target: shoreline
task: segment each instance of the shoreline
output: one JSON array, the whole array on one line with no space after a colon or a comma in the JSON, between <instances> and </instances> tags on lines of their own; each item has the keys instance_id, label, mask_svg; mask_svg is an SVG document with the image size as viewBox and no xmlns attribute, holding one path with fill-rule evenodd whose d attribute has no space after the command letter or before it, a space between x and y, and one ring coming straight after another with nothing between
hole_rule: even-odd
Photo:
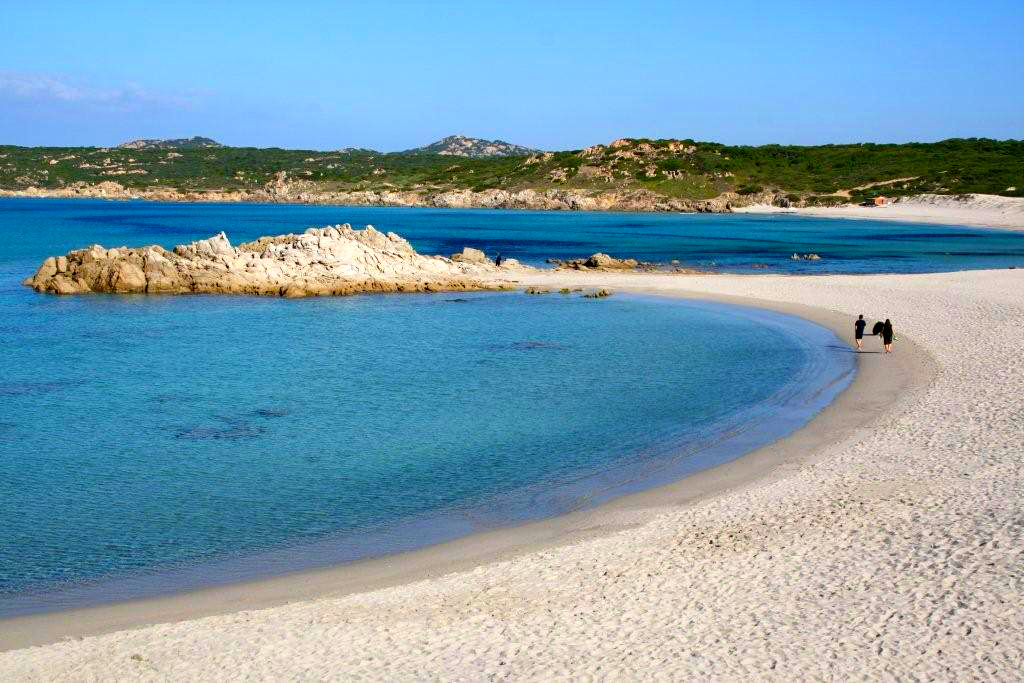
<instances>
[{"instance_id":1,"label":"shoreline","mask_svg":"<svg viewBox=\"0 0 1024 683\"><path fill-rule=\"evenodd\" d=\"M690 505L745 487L765 485L813 458L826 446L877 419L911 389L923 385L932 371L927 355L908 341L901 343L901 353L885 359L885 370L876 362L883 356L869 353L858 355L857 372L850 386L803 427L780 440L757 449L723 465L698 472L672 483L621 497L597 507L539 521L481 532L426 548L335 567L294 572L285 575L169 595L71 610L33 614L0 621L0 651L50 643L69 637L82 637L247 610L270 608L305 600L335 598L427 580L532 553L564 547L641 525L668 509ZM847 316L812 307L733 296L686 291L665 292L634 285L628 291L667 298L704 300L773 311L802 318L833 331L846 342L850 323ZM522 278L531 281L568 277L564 274L542 273ZM608 273L595 273L590 279L607 279Z\"/></svg>"},{"instance_id":2,"label":"shoreline","mask_svg":"<svg viewBox=\"0 0 1024 683\"><path fill-rule=\"evenodd\" d=\"M1024 199L985 196L981 199L974 195L975 199L964 202L962 206L957 206L957 199L953 196L942 196L929 202L911 200L890 203L883 206L870 207L858 206L785 208L763 205L756 205L733 208L733 213L759 215L792 215L809 217L933 224L951 226L964 226L997 230L1024 231Z\"/></svg>"},{"instance_id":3,"label":"shoreline","mask_svg":"<svg viewBox=\"0 0 1024 683\"><path fill-rule=\"evenodd\" d=\"M0 677L18 681L161 679L170 680L336 678L387 680L575 679L584 677L740 680L841 680L867 678L947 680L1014 679L1024 652L1024 462L1021 458L1020 386L1024 381L1018 337L1024 318L1024 270L1006 269L917 275L801 276L715 276L552 273L538 276L537 284L568 282L702 298L743 297L834 312L847 324L858 314L892 317L899 336L918 347L925 375L890 402L869 391L858 410L877 409L865 426L828 435L774 468L772 474L676 505L620 510L607 526L585 525L576 541L409 583L363 592L233 612L0 653ZM911 350L900 341L893 356L884 365Z\"/></svg>"},{"instance_id":4,"label":"shoreline","mask_svg":"<svg viewBox=\"0 0 1024 683\"><path fill-rule=\"evenodd\" d=\"M879 207L866 207L853 204L835 207L815 207L785 208L763 204L736 206L729 204L722 210L679 211L675 209L651 210L620 208L567 208L503 206L435 206L427 204L397 203L342 203L331 201L304 201L297 199L217 199L148 197L62 196L55 194L21 194L16 191L0 190L0 199L20 199L81 200L186 204L317 206L344 208L403 208L412 209L525 211L575 213L674 214L715 214L792 215L810 217L916 223L983 228L997 230L1024 231L1024 199L994 195L973 195L977 207L968 202L958 207L956 195L931 195L940 199L925 203L915 196Z\"/></svg>"}]
</instances>

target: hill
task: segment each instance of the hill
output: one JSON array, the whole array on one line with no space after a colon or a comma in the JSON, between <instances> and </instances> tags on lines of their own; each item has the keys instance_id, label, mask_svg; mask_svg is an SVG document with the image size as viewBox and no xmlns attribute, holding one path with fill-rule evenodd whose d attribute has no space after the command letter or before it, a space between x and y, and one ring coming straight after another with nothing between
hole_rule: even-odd
<instances>
[{"instance_id":1,"label":"hill","mask_svg":"<svg viewBox=\"0 0 1024 683\"><path fill-rule=\"evenodd\" d=\"M396 153L400 155L412 155L431 154L472 158L505 157L521 157L542 152L540 150L532 149L498 140L487 140L457 135L452 135L428 145Z\"/></svg>"},{"instance_id":2,"label":"hill","mask_svg":"<svg viewBox=\"0 0 1024 683\"><path fill-rule=\"evenodd\" d=\"M800 206L833 205L864 201L878 195L895 196L928 193L947 195L974 193L1024 197L1024 141L975 138L928 143L803 146L734 146L689 140L624 139L579 150L537 153L526 156L457 156L450 145L462 150L463 140L387 155L370 150L317 151L208 146L203 138L197 147L39 148L0 146L0 195L137 197L168 200L269 201L316 202L337 204L634 210L718 211L755 202Z\"/></svg>"},{"instance_id":3,"label":"hill","mask_svg":"<svg viewBox=\"0 0 1024 683\"><path fill-rule=\"evenodd\" d=\"M197 136L185 139L140 139L124 143L117 146L118 149L189 149L218 148L223 147L223 145L209 138Z\"/></svg>"}]
</instances>

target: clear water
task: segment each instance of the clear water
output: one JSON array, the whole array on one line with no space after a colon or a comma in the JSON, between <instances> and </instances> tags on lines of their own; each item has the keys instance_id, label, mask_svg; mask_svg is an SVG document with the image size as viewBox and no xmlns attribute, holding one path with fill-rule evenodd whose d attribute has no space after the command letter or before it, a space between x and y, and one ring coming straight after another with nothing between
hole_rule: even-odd
<instances>
[{"instance_id":1,"label":"clear water","mask_svg":"<svg viewBox=\"0 0 1024 683\"><path fill-rule=\"evenodd\" d=\"M125 579L170 569L207 569L139 585L142 595L155 587L203 585L217 575L226 580L390 552L510 522L569 511L726 459L783 434L809 418L848 379L852 361L827 331L780 316L705 305L622 298L604 301L516 294L417 295L293 301L226 297L57 297L5 292L3 306L16 312L0 328L5 355L0 386L0 521L0 614L76 601L100 593L126 598ZM318 544L316 549L234 564L240 557Z\"/></svg>"},{"instance_id":2,"label":"clear water","mask_svg":"<svg viewBox=\"0 0 1024 683\"><path fill-rule=\"evenodd\" d=\"M234 244L268 234L300 232L309 227L348 222L358 228L370 223L382 230L398 232L423 253L448 255L468 245L540 266L548 258L583 258L597 251L664 264L677 260L684 265L734 272L829 273L932 272L986 268L1024 267L1024 233L961 227L818 218L783 215L576 213L564 212L369 208L290 205L191 204L76 200L0 199L0 237L32 235L28 244L4 244L9 256L28 258L27 268L38 266L41 245L43 255L62 253L95 241L107 247L158 243L167 247L208 237L223 228ZM790 260L792 253L817 253L824 258L816 262Z\"/></svg>"},{"instance_id":3,"label":"clear water","mask_svg":"<svg viewBox=\"0 0 1024 683\"><path fill-rule=\"evenodd\" d=\"M236 240L334 222L368 223L409 235L420 250L443 252L474 244L528 259L603 251L647 258L702 231L747 244L764 220L711 217L339 209L323 207L172 205L90 202L10 201L0 205L0 616L140 596L342 562L407 549L473 532L573 510L675 479L779 438L806 422L846 385L853 374L853 354L829 332L795 318L727 306L620 296L598 301L558 295L530 297L517 293L382 296L292 301L241 297L45 296L18 284L44 257L91 243L170 245L225 230ZM905 228L796 221L853 252L861 248L842 234ZM925 251L893 238L909 255L899 263L938 267ZM1000 233L967 231L977 252L997 248ZM772 228L781 253L813 250L782 239L785 221ZM846 260L883 271L896 262L862 256ZM660 225L652 236L631 225ZM715 251L718 263L741 254Z\"/></svg>"}]
</instances>

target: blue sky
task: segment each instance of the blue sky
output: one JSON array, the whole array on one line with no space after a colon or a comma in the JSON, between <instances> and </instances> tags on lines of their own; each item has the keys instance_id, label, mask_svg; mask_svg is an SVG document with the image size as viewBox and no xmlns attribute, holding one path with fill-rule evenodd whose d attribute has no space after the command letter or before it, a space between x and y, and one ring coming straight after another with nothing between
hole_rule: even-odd
<instances>
[{"instance_id":1,"label":"blue sky","mask_svg":"<svg viewBox=\"0 0 1024 683\"><path fill-rule=\"evenodd\" d=\"M320 149L356 146L390 151L418 146L455 132L548 149L572 149L625 136L690 138L741 144L932 140L956 137L1024 138L1024 1L786 2L573 2L191 2L4 2L0 63L0 145L108 145L139 137L211 136L225 144Z\"/></svg>"}]
</instances>

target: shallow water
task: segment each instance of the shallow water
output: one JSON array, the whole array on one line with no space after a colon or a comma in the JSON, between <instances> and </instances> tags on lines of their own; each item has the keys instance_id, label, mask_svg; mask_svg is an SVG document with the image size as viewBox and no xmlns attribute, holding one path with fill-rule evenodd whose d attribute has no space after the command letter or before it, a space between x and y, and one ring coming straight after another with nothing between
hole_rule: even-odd
<instances>
[{"instance_id":1,"label":"shallow water","mask_svg":"<svg viewBox=\"0 0 1024 683\"><path fill-rule=\"evenodd\" d=\"M89 243L172 244L223 229L242 238L347 220L410 233L384 219L393 213L316 207L178 206L89 202L42 203L28 211L0 202L0 349L0 616L88 604L267 575L399 551L486 529L574 510L668 481L749 451L800 427L846 385L852 375L853 356L829 331L791 317L725 306L621 296L599 301L555 294L539 297L510 293L416 295L290 300L211 296L159 297L100 295L62 298L37 294L17 284L43 257ZM448 237L413 237L424 244L462 245L463 228L419 226ZM482 213L421 212L424 219L457 222ZM494 219L528 225L531 214L487 212ZM607 214L603 220L648 220ZM282 220L268 226L267 211Z\"/></svg>"},{"instance_id":2,"label":"shallow water","mask_svg":"<svg viewBox=\"0 0 1024 683\"><path fill-rule=\"evenodd\" d=\"M4 520L0 559L0 615L70 600L51 592L99 582L99 590L121 597L114 580L320 542L316 563L342 561L410 547L479 529L575 509L736 454L721 445L725 433L748 427L729 447L744 450L804 421L824 400L806 392L821 382L840 386L852 363L819 328L762 312L739 315L726 307L625 298L597 302L576 297L486 293L454 297L421 295L291 301L226 297L27 297L3 329L5 360L0 390L4 426L0 434L0 519ZM298 553L276 559L277 569L308 567L311 557ZM177 579L184 586L207 583L213 569ZM222 578L251 576L242 562ZM773 424L750 427L768 414ZM413 539L402 528L421 529Z\"/></svg>"}]
</instances>

